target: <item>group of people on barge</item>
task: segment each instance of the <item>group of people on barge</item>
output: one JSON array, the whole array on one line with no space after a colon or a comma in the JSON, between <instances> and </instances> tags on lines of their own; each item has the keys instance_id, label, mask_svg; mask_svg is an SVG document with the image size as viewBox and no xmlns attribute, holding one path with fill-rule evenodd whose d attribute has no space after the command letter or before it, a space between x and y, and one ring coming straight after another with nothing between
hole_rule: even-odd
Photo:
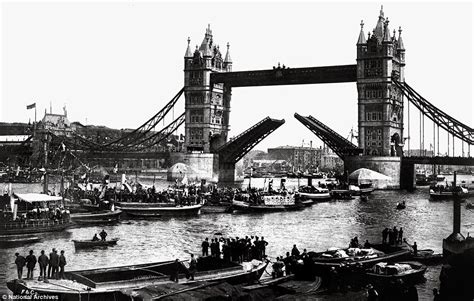
<instances>
[{"instance_id":1,"label":"group of people on barge","mask_svg":"<svg viewBox=\"0 0 474 301\"><path fill-rule=\"evenodd\" d=\"M382 232L382 244L386 244L393 245L401 244L403 241L403 229L401 226L399 230L395 225L393 229L385 228Z\"/></svg>"},{"instance_id":2,"label":"group of people on barge","mask_svg":"<svg viewBox=\"0 0 474 301\"><path fill-rule=\"evenodd\" d=\"M221 258L221 254L223 260L229 262L237 262L241 263L244 261L249 261L253 259L262 260L266 257L266 247L268 244L264 237L252 236L245 236L245 238L241 238L237 237L233 238L226 238L222 237L218 238L211 238L211 242L207 237L201 244L202 252L202 257L209 256L209 249L211 257Z\"/></svg>"},{"instance_id":3,"label":"group of people on barge","mask_svg":"<svg viewBox=\"0 0 474 301\"><path fill-rule=\"evenodd\" d=\"M15 255L15 264L17 268L18 279L22 280L23 276L23 270L26 265L27 271L27 275L26 279L34 279L34 271L38 263L40 274L38 280L57 279L64 279L65 267L67 263L64 250L60 250L60 255L54 247L49 255L49 257L46 255L44 250L41 250L40 255L36 257L33 250L30 250L28 255L26 257L21 255L17 252Z\"/></svg>"}]
</instances>

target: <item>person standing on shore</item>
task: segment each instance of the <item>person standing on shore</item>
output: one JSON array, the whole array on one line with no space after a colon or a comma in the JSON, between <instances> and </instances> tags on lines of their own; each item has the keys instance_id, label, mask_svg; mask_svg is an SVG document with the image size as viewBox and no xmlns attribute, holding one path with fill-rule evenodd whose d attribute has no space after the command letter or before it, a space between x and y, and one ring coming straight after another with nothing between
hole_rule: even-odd
<instances>
[{"instance_id":1,"label":"person standing on shore","mask_svg":"<svg viewBox=\"0 0 474 301\"><path fill-rule=\"evenodd\" d=\"M37 262L37 260L35 255L33 255L33 250L31 250L30 249L29 254L26 258L27 274L27 279L33 279L33 272Z\"/></svg>"},{"instance_id":2,"label":"person standing on shore","mask_svg":"<svg viewBox=\"0 0 474 301\"><path fill-rule=\"evenodd\" d=\"M41 254L38 258L38 262L40 269L40 278L42 279L46 279L47 276L46 271L46 267L47 267L49 262L49 258L45 255L45 251L43 250L42 249Z\"/></svg>"},{"instance_id":3,"label":"person standing on shore","mask_svg":"<svg viewBox=\"0 0 474 301\"><path fill-rule=\"evenodd\" d=\"M209 245L208 238L206 238L202 243L202 254L203 258L204 256L208 256L209 254Z\"/></svg>"},{"instance_id":4,"label":"person standing on shore","mask_svg":"<svg viewBox=\"0 0 474 301\"><path fill-rule=\"evenodd\" d=\"M51 278L52 268L52 266L51 261L54 256L55 249L53 248L51 253L49 255L48 268L48 272L47 277L50 278Z\"/></svg>"},{"instance_id":5,"label":"person standing on shore","mask_svg":"<svg viewBox=\"0 0 474 301\"><path fill-rule=\"evenodd\" d=\"M50 254L50 258L51 274L51 278L57 279L58 275L59 259L56 249L53 249L53 253Z\"/></svg>"},{"instance_id":6,"label":"person standing on shore","mask_svg":"<svg viewBox=\"0 0 474 301\"><path fill-rule=\"evenodd\" d=\"M26 259L22 256L18 254L20 253L15 253L16 259L15 258L15 263L17 267L18 279L22 279L23 267L24 267L26 263Z\"/></svg>"},{"instance_id":7,"label":"person standing on shore","mask_svg":"<svg viewBox=\"0 0 474 301\"><path fill-rule=\"evenodd\" d=\"M191 258L189 267L190 279L190 280L194 280L194 276L197 270L197 262L195 258L194 259L194 254L191 254Z\"/></svg>"},{"instance_id":8,"label":"person standing on shore","mask_svg":"<svg viewBox=\"0 0 474 301\"><path fill-rule=\"evenodd\" d=\"M64 255L64 250L61 250L61 256L60 254L58 262L60 269L60 270L58 278L60 279L64 279L64 268L66 264L67 264L66 259Z\"/></svg>"}]
</instances>

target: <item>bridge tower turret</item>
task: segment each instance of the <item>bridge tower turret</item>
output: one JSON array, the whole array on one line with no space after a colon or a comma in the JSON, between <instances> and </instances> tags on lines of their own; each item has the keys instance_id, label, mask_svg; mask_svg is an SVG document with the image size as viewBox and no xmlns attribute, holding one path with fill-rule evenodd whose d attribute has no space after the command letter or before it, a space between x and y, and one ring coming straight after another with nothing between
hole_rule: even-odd
<instances>
[{"instance_id":1,"label":"bridge tower turret","mask_svg":"<svg viewBox=\"0 0 474 301\"><path fill-rule=\"evenodd\" d=\"M365 155L378 156L403 156L403 93L391 82L394 80L404 82L405 50L400 35L398 40L390 35L388 18L384 18L384 13L382 8L375 28L372 34L368 33L368 37L366 41L362 23L357 45L357 78L358 100L358 113L359 147L363 149Z\"/></svg>"},{"instance_id":2,"label":"bridge tower turret","mask_svg":"<svg viewBox=\"0 0 474 301\"><path fill-rule=\"evenodd\" d=\"M196 46L195 52L191 51L189 38L188 45L184 58L185 66L184 70L185 102L185 142L184 147L187 152L191 152L196 151L206 153L211 153L226 142L229 128L230 94L224 97L224 87L220 84L215 84L211 87L210 78L211 73L216 72L226 72L231 71L232 65L229 52L229 47L227 47L227 56L223 58L218 45L214 44L212 32L209 26L206 30L205 35L200 47Z\"/></svg>"}]
</instances>

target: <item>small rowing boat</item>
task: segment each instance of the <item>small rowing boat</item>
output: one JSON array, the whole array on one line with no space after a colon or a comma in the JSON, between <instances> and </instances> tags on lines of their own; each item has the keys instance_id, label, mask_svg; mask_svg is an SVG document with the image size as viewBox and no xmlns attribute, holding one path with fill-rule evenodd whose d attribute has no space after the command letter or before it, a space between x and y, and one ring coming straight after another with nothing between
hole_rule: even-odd
<instances>
[{"instance_id":1,"label":"small rowing boat","mask_svg":"<svg viewBox=\"0 0 474 301\"><path fill-rule=\"evenodd\" d=\"M100 240L95 241L89 240L73 240L75 248L77 249L84 248L104 247L112 246L117 244L118 239L111 239L109 240L104 241Z\"/></svg>"}]
</instances>

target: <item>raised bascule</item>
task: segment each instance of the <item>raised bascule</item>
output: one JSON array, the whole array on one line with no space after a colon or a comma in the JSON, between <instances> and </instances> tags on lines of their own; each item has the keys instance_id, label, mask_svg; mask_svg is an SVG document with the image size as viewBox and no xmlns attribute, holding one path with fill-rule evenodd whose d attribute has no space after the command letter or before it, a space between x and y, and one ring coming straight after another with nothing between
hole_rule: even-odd
<instances>
[{"instance_id":1,"label":"raised bascule","mask_svg":"<svg viewBox=\"0 0 474 301\"><path fill-rule=\"evenodd\" d=\"M375 28L365 36L363 21L356 44L357 56L355 65L346 65L300 68L274 67L268 70L234 71L228 43L225 57L214 40L211 29L207 28L201 44L192 50L189 37L184 59L184 87L162 110L136 130L115 141L100 146L86 141L81 137L74 137L75 146L79 148L78 141L82 148L97 151L122 151L143 150L165 139L181 124L185 123L185 135L184 152L174 157L176 162L182 161L188 165L191 178L202 178L228 182L234 182L235 165L247 152L286 121L267 117L233 139L229 139L232 88L242 87L356 82L358 94L358 145L353 144L331 129L328 125L312 116L305 116L295 113L295 118L310 130L343 159L347 173L362 167L380 172L392 178L389 188L414 188L414 164L425 164L474 165L474 160L470 155L470 146L474 144L474 129L446 114L426 100L405 82L405 50L401 30L390 32L388 19L381 8ZM467 143L467 157L403 156L407 149L405 144L411 132L404 129L404 107L411 104L417 108L424 118L429 118L438 129L437 146L439 155L439 128L444 129L448 135L461 140L464 154L464 143ZM152 131L175 104L183 93L185 97L185 112L161 131ZM437 145L433 140L433 151Z\"/></svg>"}]
</instances>

